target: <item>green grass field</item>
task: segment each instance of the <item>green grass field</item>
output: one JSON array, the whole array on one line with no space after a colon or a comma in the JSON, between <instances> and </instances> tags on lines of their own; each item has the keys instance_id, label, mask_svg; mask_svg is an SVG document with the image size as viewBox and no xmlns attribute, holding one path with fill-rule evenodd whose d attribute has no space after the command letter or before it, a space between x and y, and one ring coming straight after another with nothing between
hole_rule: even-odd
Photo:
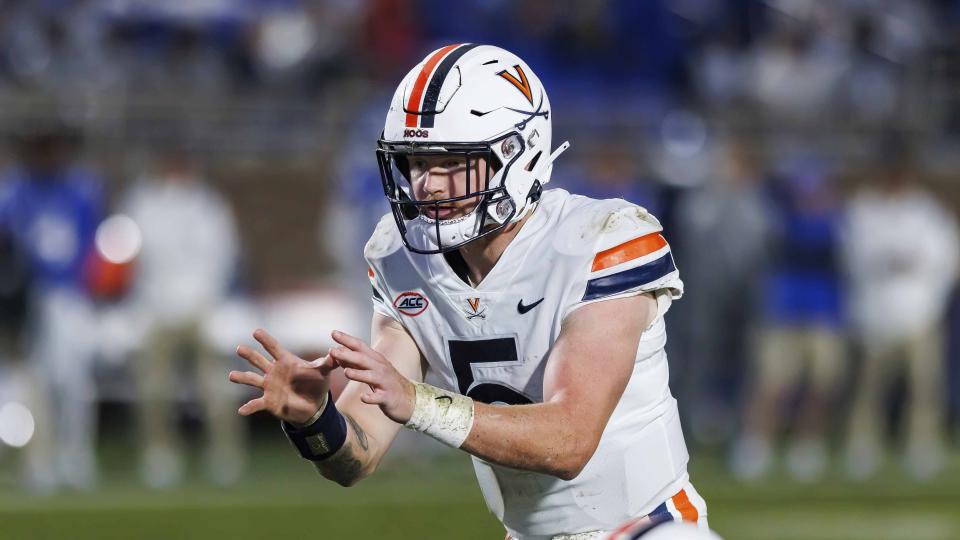
<instances>
[{"instance_id":1,"label":"green grass field","mask_svg":"<svg viewBox=\"0 0 960 540\"><path fill-rule=\"evenodd\" d=\"M503 537L502 527L485 508L466 456L444 452L430 462L394 460L369 479L348 490L322 480L278 436L278 440L254 448L255 465L240 484L229 488L211 486L198 474L181 487L163 491L148 491L137 484L132 461L115 448L103 457L104 476L101 488L93 493L65 493L44 497L25 494L16 487L13 461L8 453L0 462L0 538L69 538L126 539L215 538L420 539L437 538L499 540ZM960 540L960 459L954 458L948 471L935 481L923 484L911 483L893 466L882 479L860 484L843 482L801 485L780 479L753 486L735 483L724 473L716 458L696 454L691 468L695 485L708 502L711 525L728 540L860 540Z\"/></svg>"}]
</instances>

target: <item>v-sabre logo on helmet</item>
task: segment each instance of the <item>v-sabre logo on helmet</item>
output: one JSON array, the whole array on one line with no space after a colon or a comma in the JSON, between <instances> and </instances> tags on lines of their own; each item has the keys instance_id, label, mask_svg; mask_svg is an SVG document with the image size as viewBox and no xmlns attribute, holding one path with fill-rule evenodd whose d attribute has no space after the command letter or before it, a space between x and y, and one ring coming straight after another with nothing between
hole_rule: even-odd
<instances>
[{"instance_id":1,"label":"v-sabre logo on helmet","mask_svg":"<svg viewBox=\"0 0 960 540\"><path fill-rule=\"evenodd\" d=\"M517 72L519 78L510 73L506 70L499 72L498 75L506 80L523 93L523 94L531 105L533 105L533 99L531 86L524 71L520 65L514 65L514 68Z\"/></svg>"}]
</instances>

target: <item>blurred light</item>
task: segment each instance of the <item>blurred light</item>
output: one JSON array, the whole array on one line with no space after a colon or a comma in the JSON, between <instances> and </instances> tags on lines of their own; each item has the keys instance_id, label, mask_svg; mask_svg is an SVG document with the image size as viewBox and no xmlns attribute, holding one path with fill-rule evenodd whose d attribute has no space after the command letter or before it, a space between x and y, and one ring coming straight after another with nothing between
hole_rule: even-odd
<instances>
[{"instance_id":1,"label":"blurred light","mask_svg":"<svg viewBox=\"0 0 960 540\"><path fill-rule=\"evenodd\" d=\"M261 27L260 45L259 50L261 58L271 69L282 70L292 67L300 62L305 58L316 43L315 29L311 21L299 13L288 13L276 15L266 18Z\"/></svg>"},{"instance_id":2,"label":"blurred light","mask_svg":"<svg viewBox=\"0 0 960 540\"><path fill-rule=\"evenodd\" d=\"M35 424L33 416L30 410L22 404L15 402L11 402L0 407L0 440L10 446L19 448L25 446L31 439L34 433L35 428Z\"/></svg>"},{"instance_id":3,"label":"blurred light","mask_svg":"<svg viewBox=\"0 0 960 540\"><path fill-rule=\"evenodd\" d=\"M97 249L103 258L109 262L116 264L125 264L133 260L139 253L142 243L140 228L130 217L120 214L116 214L103 221L97 229L95 240Z\"/></svg>"},{"instance_id":4,"label":"blurred light","mask_svg":"<svg viewBox=\"0 0 960 540\"><path fill-rule=\"evenodd\" d=\"M699 115L688 111L681 110L668 112L661 123L661 136L664 149L670 154L676 157L687 158L695 156L703 150L707 139L707 132L705 124Z\"/></svg>"}]
</instances>

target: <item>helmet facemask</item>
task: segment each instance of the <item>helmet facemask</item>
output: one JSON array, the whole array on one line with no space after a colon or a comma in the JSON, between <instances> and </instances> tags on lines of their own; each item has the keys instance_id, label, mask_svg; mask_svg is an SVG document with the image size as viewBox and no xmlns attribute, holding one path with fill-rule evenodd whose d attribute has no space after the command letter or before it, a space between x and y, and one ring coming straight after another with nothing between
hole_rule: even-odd
<instances>
[{"instance_id":1,"label":"helmet facemask","mask_svg":"<svg viewBox=\"0 0 960 540\"><path fill-rule=\"evenodd\" d=\"M378 142L377 157L384 191L405 245L412 252L424 254L436 254L455 250L474 240L500 231L516 217L518 208L504 186L504 181L512 167L525 151L523 138L515 131L493 140L475 143L416 142L412 141L390 142L381 138ZM433 157L442 156L463 161L466 173L464 194L443 199L416 200L411 176L410 163L418 157ZM443 212L460 205L467 200L476 200L476 205L465 214L446 219L442 218ZM475 172L482 169L485 173L481 179ZM482 158L484 164L477 168L477 164Z\"/></svg>"}]
</instances>

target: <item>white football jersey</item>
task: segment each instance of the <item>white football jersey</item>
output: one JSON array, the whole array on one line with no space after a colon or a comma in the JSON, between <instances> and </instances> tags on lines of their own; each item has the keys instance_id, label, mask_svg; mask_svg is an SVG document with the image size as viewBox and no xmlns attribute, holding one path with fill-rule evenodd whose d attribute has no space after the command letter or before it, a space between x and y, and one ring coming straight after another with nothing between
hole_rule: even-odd
<instances>
[{"instance_id":1,"label":"white football jersey","mask_svg":"<svg viewBox=\"0 0 960 540\"><path fill-rule=\"evenodd\" d=\"M496 465L473 457L477 477L489 508L517 540L548 538L558 534L612 529L631 518L648 513L686 485L688 455L681 431L676 404L669 391L663 315L683 288L659 222L644 209L620 199L596 200L555 189L545 191L538 206L484 280L474 288L460 279L442 255L417 255L404 248L392 215L383 217L365 248L376 312L396 319L408 330L428 363L427 381L486 403L518 404L543 402L543 373L566 316L578 307L601 300L655 292L660 310L653 323L642 333L631 378L601 437L597 450L579 476L570 481Z\"/></svg>"}]
</instances>

